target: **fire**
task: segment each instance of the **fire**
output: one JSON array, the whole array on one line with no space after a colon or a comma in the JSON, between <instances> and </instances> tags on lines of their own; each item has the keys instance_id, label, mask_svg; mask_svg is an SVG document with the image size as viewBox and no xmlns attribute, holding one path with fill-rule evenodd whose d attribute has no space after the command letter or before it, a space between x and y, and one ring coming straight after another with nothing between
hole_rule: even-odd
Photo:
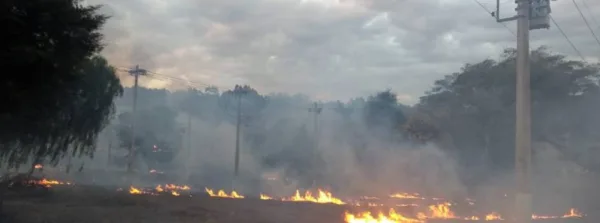
<instances>
[{"instance_id":1,"label":"fire","mask_svg":"<svg viewBox=\"0 0 600 223\"><path fill-rule=\"evenodd\" d=\"M165 187L166 189L171 190L190 190L190 187L186 185L180 186L172 184L166 184Z\"/></svg>"},{"instance_id":2,"label":"fire","mask_svg":"<svg viewBox=\"0 0 600 223\"><path fill-rule=\"evenodd\" d=\"M487 221L496 220L504 220L498 213L494 212L491 213L485 216L485 220Z\"/></svg>"},{"instance_id":3,"label":"fire","mask_svg":"<svg viewBox=\"0 0 600 223\"><path fill-rule=\"evenodd\" d=\"M263 200L272 200L273 198L269 196L264 194L260 194L260 199Z\"/></svg>"},{"instance_id":4,"label":"fire","mask_svg":"<svg viewBox=\"0 0 600 223\"><path fill-rule=\"evenodd\" d=\"M143 194L143 191L135 187L131 186L130 185L129 193L132 194Z\"/></svg>"},{"instance_id":5,"label":"fire","mask_svg":"<svg viewBox=\"0 0 600 223\"><path fill-rule=\"evenodd\" d=\"M345 212L344 219L346 223L421 223L425 221L406 217L398 213L394 209L390 209L388 214L386 215L380 211L375 217L371 212L368 211L357 214L352 214L348 212Z\"/></svg>"},{"instance_id":6,"label":"fire","mask_svg":"<svg viewBox=\"0 0 600 223\"><path fill-rule=\"evenodd\" d=\"M478 221L479 219L479 217L475 216L472 216L463 218L465 220L474 221Z\"/></svg>"},{"instance_id":7,"label":"fire","mask_svg":"<svg viewBox=\"0 0 600 223\"><path fill-rule=\"evenodd\" d=\"M42 169L43 167L43 165L39 164L35 164L34 167L36 169Z\"/></svg>"},{"instance_id":8,"label":"fire","mask_svg":"<svg viewBox=\"0 0 600 223\"><path fill-rule=\"evenodd\" d=\"M314 197L310 191L306 191L302 196L299 191L300 190L296 190L296 192L294 196L287 198L281 199L284 201L304 202L325 203L329 203L341 205L345 204L347 204L340 199L334 197L333 198L332 193L319 189L318 190L318 196Z\"/></svg>"},{"instance_id":9,"label":"fire","mask_svg":"<svg viewBox=\"0 0 600 223\"><path fill-rule=\"evenodd\" d=\"M184 190L190 190L190 187L186 185L182 186L180 186L172 184L168 184L163 186L161 185L157 185L154 189L153 191L149 190L145 190L141 188L133 187L135 186L130 186L129 191L130 194L138 195L139 194L158 195L161 193L166 192L174 196L179 196L181 195L179 191ZM116 190L119 191L123 191L120 188Z\"/></svg>"},{"instance_id":10,"label":"fire","mask_svg":"<svg viewBox=\"0 0 600 223\"><path fill-rule=\"evenodd\" d=\"M240 199L245 197L241 195L239 195L236 191L232 191L230 195L229 195L225 192L222 190L220 190L215 194L213 190L211 189L205 188L205 191L210 195L208 196L214 197L231 198Z\"/></svg>"},{"instance_id":11,"label":"fire","mask_svg":"<svg viewBox=\"0 0 600 223\"><path fill-rule=\"evenodd\" d=\"M48 187L52 187L54 185L71 185L71 183L69 182L63 182L56 180L51 180L44 178L42 180L32 181L30 181L31 183L40 185L50 188Z\"/></svg>"},{"instance_id":12,"label":"fire","mask_svg":"<svg viewBox=\"0 0 600 223\"><path fill-rule=\"evenodd\" d=\"M392 198L409 199L426 199L422 197L417 193L411 194L405 193L396 193L389 196Z\"/></svg>"},{"instance_id":13,"label":"fire","mask_svg":"<svg viewBox=\"0 0 600 223\"><path fill-rule=\"evenodd\" d=\"M567 214L563 215L563 218L579 218L583 216L583 214L576 210L577 209L571 208L569 212Z\"/></svg>"},{"instance_id":14,"label":"fire","mask_svg":"<svg viewBox=\"0 0 600 223\"><path fill-rule=\"evenodd\" d=\"M457 218L454 213L450 210L451 204L446 202L447 203L443 203L429 206L428 208L430 213L430 216L428 216L423 213L418 213L419 219L425 219L429 218L434 219L453 219Z\"/></svg>"},{"instance_id":15,"label":"fire","mask_svg":"<svg viewBox=\"0 0 600 223\"><path fill-rule=\"evenodd\" d=\"M532 219L550 219L567 218L580 218L584 215L577 210L573 208L571 208L567 213L562 216L543 216L534 214L532 215Z\"/></svg>"}]
</instances>

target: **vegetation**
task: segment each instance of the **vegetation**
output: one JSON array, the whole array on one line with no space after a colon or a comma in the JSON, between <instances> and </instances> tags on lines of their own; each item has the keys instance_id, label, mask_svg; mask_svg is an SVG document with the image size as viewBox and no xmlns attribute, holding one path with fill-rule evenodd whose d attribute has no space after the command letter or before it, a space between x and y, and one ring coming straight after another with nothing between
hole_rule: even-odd
<instances>
[{"instance_id":1,"label":"vegetation","mask_svg":"<svg viewBox=\"0 0 600 223\"><path fill-rule=\"evenodd\" d=\"M0 155L9 165L17 165L32 159L48 158L55 162L69 151L75 154L92 156L97 135L105 126L113 113L114 108L113 99L122 93L122 88L113 68L101 57L97 55L102 48L100 29L108 17L97 13L99 6L84 6L77 0L35 0L27 1L7 0L0 6L3 13L2 26L5 31L0 54L0 64L4 71L0 78L1 99L4 105L0 111Z\"/></svg>"}]
</instances>

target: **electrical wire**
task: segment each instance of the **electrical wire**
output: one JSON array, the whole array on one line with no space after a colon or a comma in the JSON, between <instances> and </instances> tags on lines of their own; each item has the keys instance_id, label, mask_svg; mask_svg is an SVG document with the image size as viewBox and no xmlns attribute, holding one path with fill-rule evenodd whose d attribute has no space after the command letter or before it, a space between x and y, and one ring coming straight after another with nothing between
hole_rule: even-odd
<instances>
[{"instance_id":1,"label":"electrical wire","mask_svg":"<svg viewBox=\"0 0 600 223\"><path fill-rule=\"evenodd\" d=\"M476 3L484 10L490 15L493 15L492 11L491 11L486 7L478 0L472 0ZM506 24L502 23L499 23L503 26L514 36L516 37L517 36L515 32L510 29Z\"/></svg>"},{"instance_id":2,"label":"electrical wire","mask_svg":"<svg viewBox=\"0 0 600 223\"><path fill-rule=\"evenodd\" d=\"M549 17L550 19L560 32L570 45L573 49L581 58L584 62L587 62L585 58L582 54L576 47L570 39L562 29L560 26L550 14Z\"/></svg>"},{"instance_id":3,"label":"electrical wire","mask_svg":"<svg viewBox=\"0 0 600 223\"><path fill-rule=\"evenodd\" d=\"M592 12L586 1L587 0L581 0L583 4L595 25L597 29L600 29L600 24Z\"/></svg>"},{"instance_id":4,"label":"electrical wire","mask_svg":"<svg viewBox=\"0 0 600 223\"><path fill-rule=\"evenodd\" d=\"M589 23L583 14L575 0L572 0L572 1L576 8L582 18L588 29L600 47L600 40L594 32Z\"/></svg>"},{"instance_id":5,"label":"electrical wire","mask_svg":"<svg viewBox=\"0 0 600 223\"><path fill-rule=\"evenodd\" d=\"M155 72L149 71L146 70L146 74L145 76L155 79L165 81L182 83L194 88L199 89L205 88L207 87L211 87L212 85L207 84L199 82L187 80L182 78L179 78L168 75L160 74ZM128 74L131 70L132 69L121 67L117 68L115 68L119 71L128 72Z\"/></svg>"}]
</instances>

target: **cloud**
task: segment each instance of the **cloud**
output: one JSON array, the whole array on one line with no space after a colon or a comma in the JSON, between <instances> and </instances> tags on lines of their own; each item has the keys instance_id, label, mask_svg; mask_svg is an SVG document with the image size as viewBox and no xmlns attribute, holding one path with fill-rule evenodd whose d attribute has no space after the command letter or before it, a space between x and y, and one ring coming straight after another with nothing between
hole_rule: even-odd
<instances>
[{"instance_id":1,"label":"cloud","mask_svg":"<svg viewBox=\"0 0 600 223\"><path fill-rule=\"evenodd\" d=\"M104 4L103 11L113 17L104 29L107 46L104 53L115 66L131 66L138 64L144 68L176 77L184 75L194 82L200 82L228 88L236 84L250 84L264 93L277 92L303 93L313 97L343 100L390 88L402 96L403 102L411 104L438 79L457 70L462 64L495 57L506 47L515 47L515 37L509 30L516 31L516 23L499 24L474 1L454 0L201 0L87 0L92 4ZM585 57L591 61L597 61L600 45L596 43L571 1L553 1L553 17ZM577 58L577 53L572 49L556 27L531 32L532 48L547 44L552 50ZM600 2L577 0L581 9L596 32L600 35ZM502 15L514 15L514 1L503 1ZM496 6L488 1L481 1L490 10Z\"/></svg>"}]
</instances>

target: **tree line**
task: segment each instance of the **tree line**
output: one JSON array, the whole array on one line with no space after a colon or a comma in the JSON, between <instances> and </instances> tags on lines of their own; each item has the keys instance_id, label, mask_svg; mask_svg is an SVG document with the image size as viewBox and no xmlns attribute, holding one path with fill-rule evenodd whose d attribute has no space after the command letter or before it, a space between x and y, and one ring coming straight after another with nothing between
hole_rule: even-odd
<instances>
[{"instance_id":1,"label":"tree line","mask_svg":"<svg viewBox=\"0 0 600 223\"><path fill-rule=\"evenodd\" d=\"M0 62L5 71L0 81L4 105L0 111L0 158L10 166L44 159L54 163L70 154L93 156L98 135L109 125L116 130L121 148L131 147L130 122L134 118L126 108L131 105L128 98L119 98L123 93L127 94L131 89L123 89L114 69L100 54L102 47L101 26L110 18L97 12L100 6L85 6L78 0L49 1L45 0L15 1L7 1L2 5L3 45ZM392 90L385 90L370 96L343 102L337 101L321 102L326 111L335 115L330 124L336 127L325 139L350 145L357 163L366 167L376 164L367 149L369 144L406 145L410 148L426 145L435 145L457 160L464 169L483 168L487 171L503 171L514 167L515 49L506 49L496 60L488 59L465 65L458 71L436 81L415 106L402 105ZM262 94L250 86L236 86L222 92L214 87L173 92L162 90L141 88L139 94L138 133L134 138L135 147L152 150L155 146L178 153L185 145L182 139L186 124L178 120L178 116L184 114L211 126L237 123L237 107L242 106L243 139L246 146L265 167L283 167L291 177L311 179L319 178L319 174L326 164L320 153L311 143L315 138L310 122L297 120L301 110L304 115L312 102L304 95ZM531 52L533 139L535 143L545 143L557 148L563 158L578 164L591 171L600 171L600 164L590 154L597 153L600 121L596 114L600 108L599 65L573 60L542 47ZM391 146L380 149L395 149Z\"/></svg>"}]
</instances>

